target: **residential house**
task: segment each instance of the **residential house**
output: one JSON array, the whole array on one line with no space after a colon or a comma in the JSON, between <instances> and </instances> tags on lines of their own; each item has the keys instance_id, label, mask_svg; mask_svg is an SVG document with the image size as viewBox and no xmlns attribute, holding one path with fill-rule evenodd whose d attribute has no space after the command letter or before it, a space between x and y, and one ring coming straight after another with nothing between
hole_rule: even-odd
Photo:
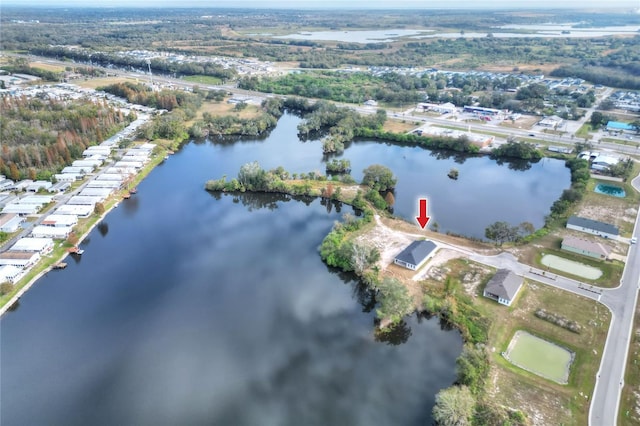
<instances>
[{"instance_id":1,"label":"residential house","mask_svg":"<svg viewBox=\"0 0 640 426\"><path fill-rule=\"evenodd\" d=\"M561 249L598 259L608 259L612 251L612 248L606 245L600 243L574 237L568 236L562 240Z\"/></svg>"},{"instance_id":2,"label":"residential house","mask_svg":"<svg viewBox=\"0 0 640 426\"><path fill-rule=\"evenodd\" d=\"M414 241L399 254L395 258L393 263L411 270L417 270L430 258L435 254L437 247L435 243L429 240L422 240L418 241Z\"/></svg>"},{"instance_id":3,"label":"residential house","mask_svg":"<svg viewBox=\"0 0 640 426\"><path fill-rule=\"evenodd\" d=\"M568 219L566 227L570 229L591 234L600 236L604 238L618 239L619 235L619 229L613 225L606 223L576 216L572 216Z\"/></svg>"},{"instance_id":4,"label":"residential house","mask_svg":"<svg viewBox=\"0 0 640 426\"><path fill-rule=\"evenodd\" d=\"M494 300L503 305L510 306L516 297L522 286L524 281L522 277L519 276L507 269L499 269L487 284L484 289L483 296Z\"/></svg>"},{"instance_id":5,"label":"residential house","mask_svg":"<svg viewBox=\"0 0 640 426\"><path fill-rule=\"evenodd\" d=\"M16 232L24 221L24 218L14 213L10 213L6 214L0 214L0 232L11 233Z\"/></svg>"}]
</instances>

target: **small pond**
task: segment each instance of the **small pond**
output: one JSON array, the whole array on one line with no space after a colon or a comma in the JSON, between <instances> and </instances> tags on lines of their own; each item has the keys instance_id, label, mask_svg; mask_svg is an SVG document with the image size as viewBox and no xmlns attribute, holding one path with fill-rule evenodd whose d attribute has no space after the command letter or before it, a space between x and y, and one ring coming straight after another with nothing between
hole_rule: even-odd
<instances>
[{"instance_id":1,"label":"small pond","mask_svg":"<svg viewBox=\"0 0 640 426\"><path fill-rule=\"evenodd\" d=\"M617 186L606 184L597 184L594 190L597 193L608 195L616 197L623 198L627 195L623 188Z\"/></svg>"}]
</instances>

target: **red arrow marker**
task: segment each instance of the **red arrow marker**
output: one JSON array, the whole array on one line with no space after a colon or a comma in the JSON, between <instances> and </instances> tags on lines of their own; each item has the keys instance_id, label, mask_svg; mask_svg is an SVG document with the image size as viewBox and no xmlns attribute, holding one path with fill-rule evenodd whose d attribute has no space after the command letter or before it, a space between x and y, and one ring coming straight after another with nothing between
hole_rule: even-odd
<instances>
[{"instance_id":1,"label":"red arrow marker","mask_svg":"<svg viewBox=\"0 0 640 426\"><path fill-rule=\"evenodd\" d=\"M419 216L416 217L416 219L421 228L424 229L428 223L430 219L429 215L428 217L427 199L423 198L422 198L420 199L419 200Z\"/></svg>"}]
</instances>

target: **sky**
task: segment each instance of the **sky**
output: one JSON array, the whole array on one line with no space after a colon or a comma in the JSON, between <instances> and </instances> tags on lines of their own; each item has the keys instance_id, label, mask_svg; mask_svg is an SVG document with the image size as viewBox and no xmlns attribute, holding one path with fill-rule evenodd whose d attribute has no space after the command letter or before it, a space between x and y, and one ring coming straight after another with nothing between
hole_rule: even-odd
<instances>
[{"instance_id":1,"label":"sky","mask_svg":"<svg viewBox=\"0 0 640 426\"><path fill-rule=\"evenodd\" d=\"M430 0L288 0L161 0L96 0L89 2L85 0L5 0L5 5L11 4L25 6L59 6L72 7L76 6L109 7L204 7L211 8L220 7L248 8L311 9L483 9L487 10L496 9L532 9L548 8L607 9L636 9L640 7L640 0L610 0L606 2L591 0L455 0L440 1Z\"/></svg>"}]
</instances>

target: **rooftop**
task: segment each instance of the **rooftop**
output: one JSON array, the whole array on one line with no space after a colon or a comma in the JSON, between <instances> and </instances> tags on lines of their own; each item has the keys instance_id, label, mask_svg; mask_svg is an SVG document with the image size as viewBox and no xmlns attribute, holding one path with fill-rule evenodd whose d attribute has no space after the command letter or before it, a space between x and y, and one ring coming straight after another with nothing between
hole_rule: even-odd
<instances>
[{"instance_id":1,"label":"rooftop","mask_svg":"<svg viewBox=\"0 0 640 426\"><path fill-rule=\"evenodd\" d=\"M580 217L576 216L572 216L567 220L567 225L571 225L590 229L601 232L613 235L619 235L619 231L618 228L611 224L606 223L590 219Z\"/></svg>"},{"instance_id":2,"label":"rooftop","mask_svg":"<svg viewBox=\"0 0 640 426\"><path fill-rule=\"evenodd\" d=\"M487 292L506 300L511 300L514 298L523 282L523 278L506 269L499 269L487 284L485 289Z\"/></svg>"},{"instance_id":3,"label":"rooftop","mask_svg":"<svg viewBox=\"0 0 640 426\"><path fill-rule=\"evenodd\" d=\"M564 246L568 246L593 253L603 254L601 255L607 256L611 253L612 249L605 245L600 243L578 238L572 236L568 236L563 239L562 244Z\"/></svg>"},{"instance_id":4,"label":"rooftop","mask_svg":"<svg viewBox=\"0 0 640 426\"><path fill-rule=\"evenodd\" d=\"M418 241L414 241L399 254L396 259L403 262L414 265L419 265L431 252L437 248L436 244L434 242L427 240L422 240Z\"/></svg>"}]
</instances>

